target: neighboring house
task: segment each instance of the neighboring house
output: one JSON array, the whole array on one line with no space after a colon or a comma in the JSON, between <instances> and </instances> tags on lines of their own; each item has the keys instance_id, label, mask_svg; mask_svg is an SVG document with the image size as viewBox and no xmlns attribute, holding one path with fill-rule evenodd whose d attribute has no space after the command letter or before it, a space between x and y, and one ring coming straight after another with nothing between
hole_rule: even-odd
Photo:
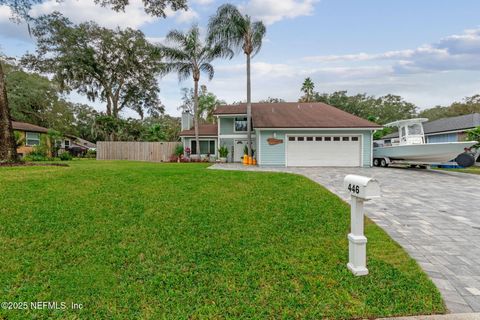
<instances>
[{"instance_id":1,"label":"neighboring house","mask_svg":"<svg viewBox=\"0 0 480 320\"><path fill-rule=\"evenodd\" d=\"M12 121L12 126L14 131L19 133L21 142L22 141L21 145L17 148L17 152L20 157L22 157L33 151L33 147L40 145L43 140L50 147L50 141L47 134L49 129L43 127L23 122Z\"/></svg>"},{"instance_id":2,"label":"neighboring house","mask_svg":"<svg viewBox=\"0 0 480 320\"><path fill-rule=\"evenodd\" d=\"M78 137L71 135L66 134L64 138L56 141L57 146L59 149L59 154L60 154L66 151L70 152L72 155L77 157L86 154L90 150L96 150L96 144Z\"/></svg>"},{"instance_id":3,"label":"neighboring house","mask_svg":"<svg viewBox=\"0 0 480 320\"><path fill-rule=\"evenodd\" d=\"M252 145L258 164L262 166L332 166L367 167L372 165L372 140L373 132L382 127L378 125L323 103L252 103ZM239 162L243 155L247 140L246 104L226 106L219 106L214 113L217 118L217 125L200 125L200 151L202 155L210 155L217 156L219 146L226 145L229 151L228 161ZM191 113L182 113L182 131L180 135L185 149L189 147L193 155L196 151L196 145L194 140L193 119Z\"/></svg>"},{"instance_id":4,"label":"neighboring house","mask_svg":"<svg viewBox=\"0 0 480 320\"><path fill-rule=\"evenodd\" d=\"M48 148L49 156L51 156L50 149L51 151L51 143L50 138L48 135L48 129L43 127L23 122L12 121L13 130L19 134L21 145L17 148L17 152L20 157L22 157L32 152L34 147L38 146L42 143L46 144ZM66 135L62 139L56 140L56 144L59 149L59 153L69 151L72 155L77 156L83 155L90 149L95 150L96 146L95 144L86 140L70 135Z\"/></svg>"},{"instance_id":5,"label":"neighboring house","mask_svg":"<svg viewBox=\"0 0 480 320\"><path fill-rule=\"evenodd\" d=\"M431 143L450 142L465 141L467 137L466 131L474 128L480 126L480 112L471 114L447 118L445 118L423 123L425 137L426 139L426 143ZM398 140L399 136L398 132L395 132L382 137L379 142L387 145Z\"/></svg>"}]
</instances>

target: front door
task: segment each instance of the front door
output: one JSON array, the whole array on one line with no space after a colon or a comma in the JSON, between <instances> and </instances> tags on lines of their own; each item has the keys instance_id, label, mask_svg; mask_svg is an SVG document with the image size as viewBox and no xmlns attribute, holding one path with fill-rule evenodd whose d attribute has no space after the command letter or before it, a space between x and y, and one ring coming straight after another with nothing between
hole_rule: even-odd
<instances>
[{"instance_id":1,"label":"front door","mask_svg":"<svg viewBox=\"0 0 480 320\"><path fill-rule=\"evenodd\" d=\"M246 139L243 139L239 140L234 140L234 148L233 161L236 162L241 162L244 154L244 149L246 145L247 147L247 141ZM256 150L255 145L255 141L256 140L252 139L252 149L255 150Z\"/></svg>"},{"instance_id":2,"label":"front door","mask_svg":"<svg viewBox=\"0 0 480 320\"><path fill-rule=\"evenodd\" d=\"M241 158L243 157L244 153L244 148L247 144L247 140L234 140L234 151L233 158L234 162L241 162Z\"/></svg>"}]
</instances>

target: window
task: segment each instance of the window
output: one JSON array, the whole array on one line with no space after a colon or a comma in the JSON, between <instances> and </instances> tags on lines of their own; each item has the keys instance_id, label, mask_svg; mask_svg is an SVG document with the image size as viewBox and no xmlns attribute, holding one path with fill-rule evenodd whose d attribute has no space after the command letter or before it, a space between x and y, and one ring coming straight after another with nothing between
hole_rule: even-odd
<instances>
[{"instance_id":1,"label":"window","mask_svg":"<svg viewBox=\"0 0 480 320\"><path fill-rule=\"evenodd\" d=\"M70 141L69 140L65 140L64 143L65 148L69 148L70 146Z\"/></svg>"},{"instance_id":2,"label":"window","mask_svg":"<svg viewBox=\"0 0 480 320\"><path fill-rule=\"evenodd\" d=\"M313 137L306 137L306 141L313 141Z\"/></svg>"},{"instance_id":3,"label":"window","mask_svg":"<svg viewBox=\"0 0 480 320\"><path fill-rule=\"evenodd\" d=\"M324 141L331 141L331 137L326 137L325 136Z\"/></svg>"},{"instance_id":4,"label":"window","mask_svg":"<svg viewBox=\"0 0 480 320\"><path fill-rule=\"evenodd\" d=\"M200 140L200 153L205 155L209 154L211 155L216 154L215 149L215 140ZM195 155L196 153L197 155L196 146L196 141L192 139L191 144L191 154Z\"/></svg>"},{"instance_id":5,"label":"window","mask_svg":"<svg viewBox=\"0 0 480 320\"><path fill-rule=\"evenodd\" d=\"M29 146L35 146L40 145L40 134L36 132L26 132L26 145Z\"/></svg>"},{"instance_id":6,"label":"window","mask_svg":"<svg viewBox=\"0 0 480 320\"><path fill-rule=\"evenodd\" d=\"M315 141L322 141L322 137L315 137Z\"/></svg>"},{"instance_id":7,"label":"window","mask_svg":"<svg viewBox=\"0 0 480 320\"><path fill-rule=\"evenodd\" d=\"M304 141L304 137L299 137L298 136L297 141Z\"/></svg>"},{"instance_id":8,"label":"window","mask_svg":"<svg viewBox=\"0 0 480 320\"><path fill-rule=\"evenodd\" d=\"M234 131L237 132L246 132L247 130L247 118L245 117L236 117L234 123Z\"/></svg>"},{"instance_id":9,"label":"window","mask_svg":"<svg viewBox=\"0 0 480 320\"><path fill-rule=\"evenodd\" d=\"M336 141L340 141L340 137L334 137L333 140Z\"/></svg>"},{"instance_id":10,"label":"window","mask_svg":"<svg viewBox=\"0 0 480 320\"><path fill-rule=\"evenodd\" d=\"M350 141L350 138L348 137L342 137L342 141Z\"/></svg>"},{"instance_id":11,"label":"window","mask_svg":"<svg viewBox=\"0 0 480 320\"><path fill-rule=\"evenodd\" d=\"M289 141L295 141L295 137L289 137Z\"/></svg>"},{"instance_id":12,"label":"window","mask_svg":"<svg viewBox=\"0 0 480 320\"><path fill-rule=\"evenodd\" d=\"M359 138L357 137L351 137L351 141L359 141Z\"/></svg>"}]
</instances>

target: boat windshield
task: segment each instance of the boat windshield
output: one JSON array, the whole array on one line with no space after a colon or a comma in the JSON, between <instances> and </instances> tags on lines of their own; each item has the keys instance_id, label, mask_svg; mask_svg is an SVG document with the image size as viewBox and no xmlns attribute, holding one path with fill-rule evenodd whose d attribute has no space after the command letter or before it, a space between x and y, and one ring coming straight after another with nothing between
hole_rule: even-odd
<instances>
[{"instance_id":1,"label":"boat windshield","mask_svg":"<svg viewBox=\"0 0 480 320\"><path fill-rule=\"evenodd\" d=\"M408 131L409 135L421 135L423 134L422 125L420 124L415 123L408 126Z\"/></svg>"}]
</instances>

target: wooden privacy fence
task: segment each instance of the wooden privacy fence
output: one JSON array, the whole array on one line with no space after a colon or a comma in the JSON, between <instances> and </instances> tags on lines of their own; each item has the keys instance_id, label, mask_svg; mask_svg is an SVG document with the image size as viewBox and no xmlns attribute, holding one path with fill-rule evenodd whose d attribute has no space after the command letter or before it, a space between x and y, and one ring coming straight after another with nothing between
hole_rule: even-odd
<instances>
[{"instance_id":1,"label":"wooden privacy fence","mask_svg":"<svg viewBox=\"0 0 480 320\"><path fill-rule=\"evenodd\" d=\"M140 161L163 162L168 162L174 153L176 146L180 144L180 142L127 142L105 141L97 141L97 160L135 160Z\"/></svg>"}]
</instances>

